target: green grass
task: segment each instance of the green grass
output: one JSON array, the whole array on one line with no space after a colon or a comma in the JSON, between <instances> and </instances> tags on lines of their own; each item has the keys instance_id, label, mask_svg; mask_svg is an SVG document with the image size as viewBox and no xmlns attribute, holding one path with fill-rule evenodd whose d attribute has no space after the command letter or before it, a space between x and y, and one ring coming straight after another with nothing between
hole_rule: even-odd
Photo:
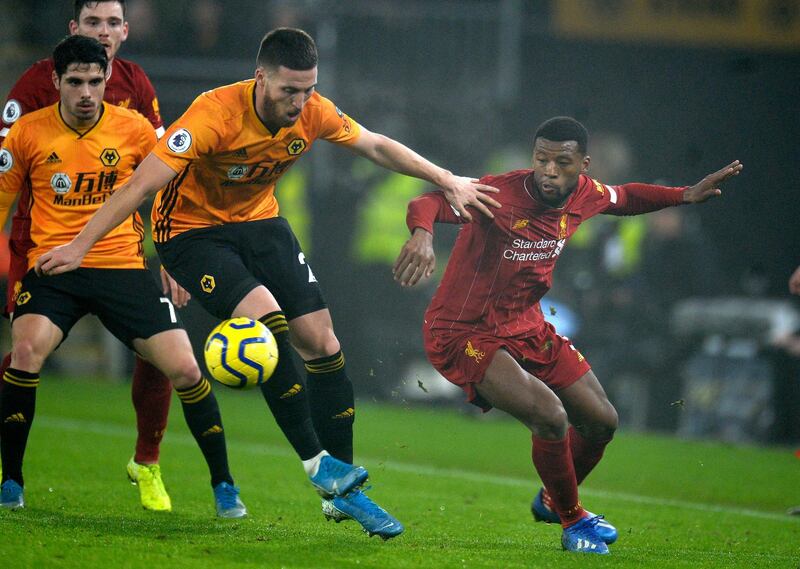
<instances>
[{"instance_id":1,"label":"green grass","mask_svg":"<svg viewBox=\"0 0 800 569\"><path fill-rule=\"evenodd\" d=\"M257 392L241 393L218 389L228 438L231 466L251 515L244 521L218 521L213 514L213 501L205 466L185 426L177 399L173 404L170 426L162 448L161 462L174 510L170 514L156 514L140 509L137 490L126 482L124 471L134 443L134 418L127 385L44 378L37 403L37 415L26 458L26 510L0 513L2 567L168 567L172 568L321 567L429 568L582 567L800 567L800 519L785 515L786 508L800 504L800 463L790 449L764 449L621 433L607 450L606 457L581 490L587 508L606 514L622 534L607 558L561 552L559 527L534 523L527 508L539 484L530 461L530 437L520 425L494 412L482 418L447 410L361 404L356 427L358 458L369 468L374 485L369 494L406 523L406 533L390 542L367 538L354 524L325 523L317 498Z\"/></svg>"}]
</instances>

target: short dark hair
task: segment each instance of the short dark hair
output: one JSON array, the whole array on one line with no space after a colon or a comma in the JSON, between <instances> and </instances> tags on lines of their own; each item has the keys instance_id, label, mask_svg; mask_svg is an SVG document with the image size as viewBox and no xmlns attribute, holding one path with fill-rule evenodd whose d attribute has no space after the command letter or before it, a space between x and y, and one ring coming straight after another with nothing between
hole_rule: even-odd
<instances>
[{"instance_id":1,"label":"short dark hair","mask_svg":"<svg viewBox=\"0 0 800 569\"><path fill-rule=\"evenodd\" d=\"M538 127L534 136L534 142L540 137L548 140L557 142L568 141L576 141L581 154L586 155L588 147L588 133L586 128L578 121L571 117L563 116L558 116L547 120Z\"/></svg>"},{"instance_id":2,"label":"short dark hair","mask_svg":"<svg viewBox=\"0 0 800 569\"><path fill-rule=\"evenodd\" d=\"M55 70L58 77L62 77L70 65L76 63L89 65L94 64L98 64L105 75L108 65L108 60L105 48L100 42L93 38L79 35L70 35L63 39L54 49L53 54L53 58Z\"/></svg>"},{"instance_id":3,"label":"short dark hair","mask_svg":"<svg viewBox=\"0 0 800 569\"><path fill-rule=\"evenodd\" d=\"M294 70L308 70L317 66L318 60L318 53L314 40L309 34L302 30L294 28L278 28L266 34L262 40L257 58L257 65L276 68L282 66Z\"/></svg>"},{"instance_id":4,"label":"short dark hair","mask_svg":"<svg viewBox=\"0 0 800 569\"><path fill-rule=\"evenodd\" d=\"M75 0L74 5L74 21L79 22L80 14L83 8L91 4L99 4L105 2L116 2L120 4L123 12L123 19L125 19L126 13L126 0Z\"/></svg>"}]
</instances>

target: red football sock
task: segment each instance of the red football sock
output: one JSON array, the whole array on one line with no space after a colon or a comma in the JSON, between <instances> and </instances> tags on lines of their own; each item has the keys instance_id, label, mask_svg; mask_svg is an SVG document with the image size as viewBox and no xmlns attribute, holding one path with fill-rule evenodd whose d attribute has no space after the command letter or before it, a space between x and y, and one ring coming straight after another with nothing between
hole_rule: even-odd
<instances>
[{"instance_id":1,"label":"red football sock","mask_svg":"<svg viewBox=\"0 0 800 569\"><path fill-rule=\"evenodd\" d=\"M159 447L166 428L172 389L171 383L167 377L153 365L137 356L135 360L132 387L132 400L136 412L138 433L134 458L136 462L144 464L157 463L159 459Z\"/></svg>"},{"instance_id":2,"label":"red football sock","mask_svg":"<svg viewBox=\"0 0 800 569\"><path fill-rule=\"evenodd\" d=\"M603 456L605 448L612 439L611 437L604 440L592 440L584 437L570 425L568 436L575 472L577 484L580 485L583 481L599 462Z\"/></svg>"},{"instance_id":3,"label":"red football sock","mask_svg":"<svg viewBox=\"0 0 800 569\"><path fill-rule=\"evenodd\" d=\"M557 440L546 440L533 436L532 455L533 462L556 511L559 515L563 527L567 527L578 521L586 515L579 501L576 478L568 438Z\"/></svg>"}]
</instances>

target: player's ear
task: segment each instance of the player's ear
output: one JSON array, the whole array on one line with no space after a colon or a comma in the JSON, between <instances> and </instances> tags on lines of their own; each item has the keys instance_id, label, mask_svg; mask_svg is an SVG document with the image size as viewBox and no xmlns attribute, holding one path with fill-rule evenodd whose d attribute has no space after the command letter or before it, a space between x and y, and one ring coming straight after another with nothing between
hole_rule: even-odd
<instances>
[{"instance_id":1,"label":"player's ear","mask_svg":"<svg viewBox=\"0 0 800 569\"><path fill-rule=\"evenodd\" d=\"M70 35L75 35L77 32L78 28L78 24L79 23L74 20L70 20L68 27Z\"/></svg>"},{"instance_id":2,"label":"player's ear","mask_svg":"<svg viewBox=\"0 0 800 569\"><path fill-rule=\"evenodd\" d=\"M59 79L57 74L55 70L52 73L52 79L54 86L58 91L59 89Z\"/></svg>"},{"instance_id":3,"label":"player's ear","mask_svg":"<svg viewBox=\"0 0 800 569\"><path fill-rule=\"evenodd\" d=\"M128 22L124 20L122 27L121 42L127 41L126 40L128 36L129 30Z\"/></svg>"},{"instance_id":4,"label":"player's ear","mask_svg":"<svg viewBox=\"0 0 800 569\"><path fill-rule=\"evenodd\" d=\"M590 155L585 155L582 161L581 173L585 173L588 171L591 159Z\"/></svg>"},{"instance_id":5,"label":"player's ear","mask_svg":"<svg viewBox=\"0 0 800 569\"><path fill-rule=\"evenodd\" d=\"M266 80L266 70L260 65L256 67L254 76L255 78L256 86L263 87Z\"/></svg>"}]
</instances>

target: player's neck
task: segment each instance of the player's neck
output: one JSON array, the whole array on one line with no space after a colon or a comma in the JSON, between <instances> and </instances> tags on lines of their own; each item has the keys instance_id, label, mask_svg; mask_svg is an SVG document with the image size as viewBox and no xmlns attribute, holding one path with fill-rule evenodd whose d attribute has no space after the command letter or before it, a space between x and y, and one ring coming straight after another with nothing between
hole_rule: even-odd
<instances>
[{"instance_id":1,"label":"player's neck","mask_svg":"<svg viewBox=\"0 0 800 569\"><path fill-rule=\"evenodd\" d=\"M281 126L277 126L263 116L263 102L260 98L256 90L254 89L252 97L253 110L254 110L257 118L271 134L274 138L281 129Z\"/></svg>"},{"instance_id":2,"label":"player's neck","mask_svg":"<svg viewBox=\"0 0 800 569\"><path fill-rule=\"evenodd\" d=\"M82 120L66 112L64 106L59 102L59 113L64 123L71 129L82 135L93 128L103 115L104 107L102 103L99 105L97 113L91 118Z\"/></svg>"}]
</instances>

